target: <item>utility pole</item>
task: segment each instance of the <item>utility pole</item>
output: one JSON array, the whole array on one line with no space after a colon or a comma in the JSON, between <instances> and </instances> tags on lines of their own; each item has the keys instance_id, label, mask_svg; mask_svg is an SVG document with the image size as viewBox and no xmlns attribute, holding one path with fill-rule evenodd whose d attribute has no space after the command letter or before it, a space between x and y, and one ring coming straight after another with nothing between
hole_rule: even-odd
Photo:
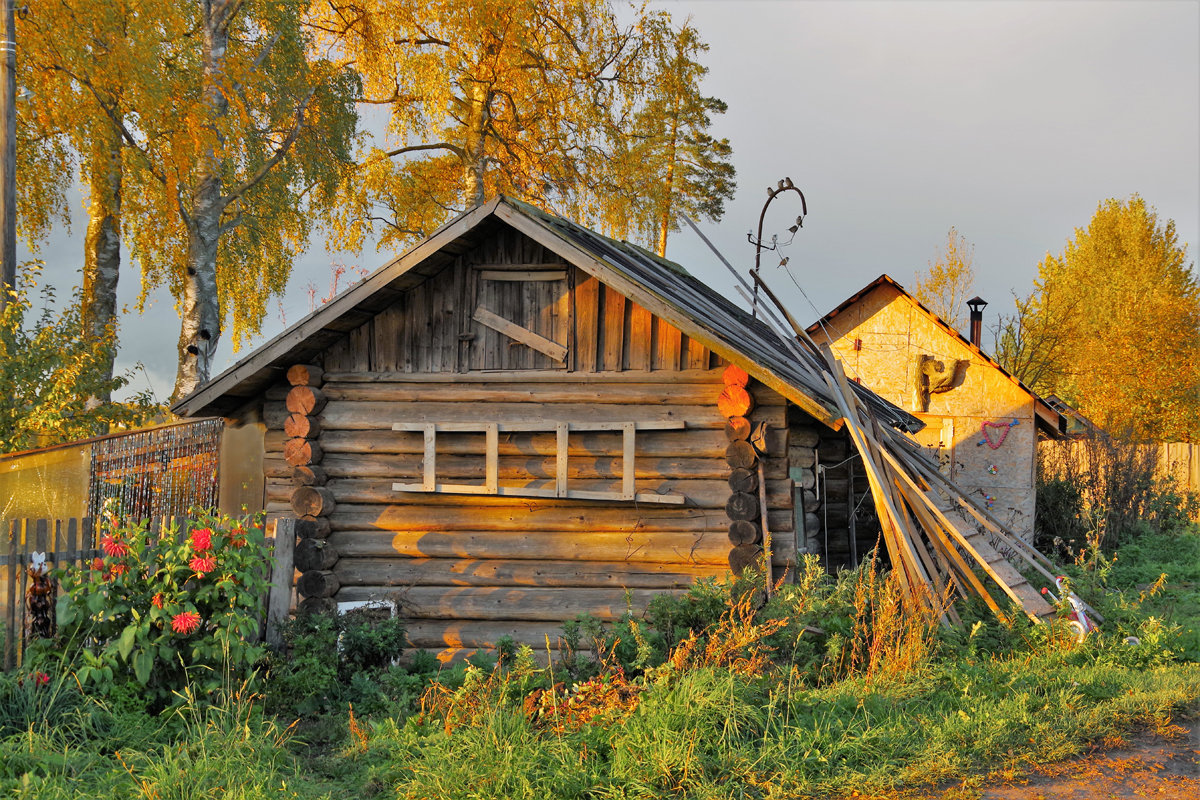
<instances>
[{"instance_id":1,"label":"utility pole","mask_svg":"<svg viewBox=\"0 0 1200 800\"><path fill-rule=\"evenodd\" d=\"M16 284L16 116L15 108L16 92L16 56L14 0L3 0L3 39L0 43L0 53L4 56L0 60L0 271L0 312L4 309Z\"/></svg>"}]
</instances>

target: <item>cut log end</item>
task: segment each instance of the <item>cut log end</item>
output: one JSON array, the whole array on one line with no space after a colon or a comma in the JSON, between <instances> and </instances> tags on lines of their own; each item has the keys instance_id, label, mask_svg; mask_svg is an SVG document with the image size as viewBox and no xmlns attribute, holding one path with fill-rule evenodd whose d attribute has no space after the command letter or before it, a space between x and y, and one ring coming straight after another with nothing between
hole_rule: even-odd
<instances>
[{"instance_id":1,"label":"cut log end","mask_svg":"<svg viewBox=\"0 0 1200 800\"><path fill-rule=\"evenodd\" d=\"M294 512L299 516L316 517L329 516L332 512L336 505L332 491L326 487L318 486L303 486L295 489L291 496L291 505Z\"/></svg>"},{"instance_id":2,"label":"cut log end","mask_svg":"<svg viewBox=\"0 0 1200 800\"><path fill-rule=\"evenodd\" d=\"M757 463L757 454L752 445L746 441L735 441L730 443L726 449L726 462L735 469L753 469Z\"/></svg>"},{"instance_id":3,"label":"cut log end","mask_svg":"<svg viewBox=\"0 0 1200 800\"><path fill-rule=\"evenodd\" d=\"M722 374L723 383L728 386L746 387L749 381L749 376L747 372L739 366L735 364L730 364L725 369Z\"/></svg>"},{"instance_id":4,"label":"cut log end","mask_svg":"<svg viewBox=\"0 0 1200 800\"><path fill-rule=\"evenodd\" d=\"M292 473L292 481L294 486L324 486L327 481L327 475L325 471L322 467L314 465L301 465L293 467Z\"/></svg>"},{"instance_id":5,"label":"cut log end","mask_svg":"<svg viewBox=\"0 0 1200 800\"><path fill-rule=\"evenodd\" d=\"M726 424L725 433L728 441L745 441L751 436L751 423L745 417L739 416L729 418Z\"/></svg>"},{"instance_id":6,"label":"cut log end","mask_svg":"<svg viewBox=\"0 0 1200 800\"><path fill-rule=\"evenodd\" d=\"M726 513L730 520L739 521L743 520L754 521L760 516L760 505L758 497L752 493L736 492L730 498L726 505Z\"/></svg>"},{"instance_id":7,"label":"cut log end","mask_svg":"<svg viewBox=\"0 0 1200 800\"><path fill-rule=\"evenodd\" d=\"M742 468L732 469L728 482L731 490L735 492L750 493L757 491L758 485L758 476L755 470Z\"/></svg>"},{"instance_id":8,"label":"cut log end","mask_svg":"<svg viewBox=\"0 0 1200 800\"><path fill-rule=\"evenodd\" d=\"M292 413L285 419L283 428L286 435L290 437L298 438L315 439L320 435L321 427L319 418L300 414Z\"/></svg>"},{"instance_id":9,"label":"cut log end","mask_svg":"<svg viewBox=\"0 0 1200 800\"><path fill-rule=\"evenodd\" d=\"M329 544L327 540L317 539L301 539L296 546L294 556L294 562L297 569L306 573L311 571L330 570L335 566L338 560L338 553L336 548Z\"/></svg>"},{"instance_id":10,"label":"cut log end","mask_svg":"<svg viewBox=\"0 0 1200 800\"><path fill-rule=\"evenodd\" d=\"M325 407L327 400L325 396L319 389L308 386L295 386L288 392L285 402L288 411L294 414L311 416L317 414Z\"/></svg>"},{"instance_id":11,"label":"cut log end","mask_svg":"<svg viewBox=\"0 0 1200 800\"><path fill-rule=\"evenodd\" d=\"M295 386L320 386L323 381L324 374L322 369L319 366L298 364L289 368L286 374L287 379L290 385Z\"/></svg>"},{"instance_id":12,"label":"cut log end","mask_svg":"<svg viewBox=\"0 0 1200 800\"><path fill-rule=\"evenodd\" d=\"M761 555L762 550L758 545L750 544L744 544L733 547L730 551L729 556L729 563L731 571L736 575L742 574L746 568L754 566L758 561Z\"/></svg>"},{"instance_id":13,"label":"cut log end","mask_svg":"<svg viewBox=\"0 0 1200 800\"><path fill-rule=\"evenodd\" d=\"M761 539L761 529L758 523L746 520L739 520L730 522L729 531L729 538L731 543L736 546L757 544Z\"/></svg>"},{"instance_id":14,"label":"cut log end","mask_svg":"<svg viewBox=\"0 0 1200 800\"><path fill-rule=\"evenodd\" d=\"M327 570L314 570L305 573L301 576L297 584L297 588L300 594L306 598L332 598L340 588L340 581L335 573Z\"/></svg>"},{"instance_id":15,"label":"cut log end","mask_svg":"<svg viewBox=\"0 0 1200 800\"><path fill-rule=\"evenodd\" d=\"M319 463L323 457L323 451L320 445L316 441L300 438L293 438L285 441L283 447L284 460L291 466L296 467Z\"/></svg>"},{"instance_id":16,"label":"cut log end","mask_svg":"<svg viewBox=\"0 0 1200 800\"><path fill-rule=\"evenodd\" d=\"M748 391L742 386L726 386L720 395L717 403L719 412L726 418L735 417L745 417L754 407L754 401Z\"/></svg>"}]
</instances>

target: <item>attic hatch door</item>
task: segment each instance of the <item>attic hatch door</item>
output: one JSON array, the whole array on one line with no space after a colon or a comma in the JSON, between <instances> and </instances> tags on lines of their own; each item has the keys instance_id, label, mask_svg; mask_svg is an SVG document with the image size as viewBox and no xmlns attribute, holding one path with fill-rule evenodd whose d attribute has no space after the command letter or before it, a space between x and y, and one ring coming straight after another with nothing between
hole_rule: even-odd
<instances>
[{"instance_id":1,"label":"attic hatch door","mask_svg":"<svg viewBox=\"0 0 1200 800\"><path fill-rule=\"evenodd\" d=\"M470 316L468 339L470 343L468 365L469 370L550 370L567 368L571 305L569 270L567 264L536 264L475 265L471 271L475 297L467 302Z\"/></svg>"}]
</instances>

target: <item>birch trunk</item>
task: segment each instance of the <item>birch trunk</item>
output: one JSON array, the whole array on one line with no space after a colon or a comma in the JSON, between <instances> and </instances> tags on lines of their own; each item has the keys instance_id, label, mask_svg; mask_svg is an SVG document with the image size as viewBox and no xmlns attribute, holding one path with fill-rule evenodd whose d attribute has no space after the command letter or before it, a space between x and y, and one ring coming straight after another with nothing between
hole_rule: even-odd
<instances>
[{"instance_id":1,"label":"birch trunk","mask_svg":"<svg viewBox=\"0 0 1200 800\"><path fill-rule=\"evenodd\" d=\"M121 139L112 125L99 125L89 162L89 220L85 236L82 311L84 335L92 341L115 336L117 321L117 293L121 256L121 235L120 231L122 176L122 158ZM116 339L110 338L107 350L104 379L112 379L116 350ZM112 397L106 392L91 399L96 402L107 403Z\"/></svg>"},{"instance_id":2,"label":"birch trunk","mask_svg":"<svg viewBox=\"0 0 1200 800\"><path fill-rule=\"evenodd\" d=\"M188 202L185 216L188 235L187 264L180 307L181 329L178 344L178 368L172 401L177 401L194 391L210 378L212 361L221 332L217 277L217 255L223 206L220 151L223 142L218 123L228 112L228 103L221 85L228 42L228 17L237 10L234 0L206 0L202 4L203 48L203 80L205 104L208 110L211 141L199 166L199 178Z\"/></svg>"},{"instance_id":3,"label":"birch trunk","mask_svg":"<svg viewBox=\"0 0 1200 800\"><path fill-rule=\"evenodd\" d=\"M464 195L469 207L482 204L485 200L486 132L489 115L489 100L487 87L479 83L471 83L467 95L467 135L465 153Z\"/></svg>"}]
</instances>

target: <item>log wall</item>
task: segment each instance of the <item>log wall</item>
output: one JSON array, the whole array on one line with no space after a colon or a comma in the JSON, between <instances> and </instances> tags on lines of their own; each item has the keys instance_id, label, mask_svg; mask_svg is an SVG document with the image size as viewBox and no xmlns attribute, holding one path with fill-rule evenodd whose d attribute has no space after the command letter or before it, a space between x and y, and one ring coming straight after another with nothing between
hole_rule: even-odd
<instances>
[{"instance_id":1,"label":"log wall","mask_svg":"<svg viewBox=\"0 0 1200 800\"><path fill-rule=\"evenodd\" d=\"M287 409L288 385L273 387L262 400L268 516L295 515L299 487L320 487L324 529L313 531L306 590L340 601L380 598L396 600L415 646L444 651L487 645L503 635L543 648L548 634L553 644L563 621L583 612L607 621L643 608L657 592L680 592L699 577L724 575L731 565L727 418L718 408L726 362L663 320L531 242L510 231L459 257L441 273L408 292L324 353L319 409ZM686 498L681 505L626 501L395 491L393 483L423 485L425 433L391 430L396 423L683 422L684 429L636 431L635 491ZM797 556L787 408L782 396L750 380L751 422L767 426L760 440L765 505L776 577L790 570ZM499 433L495 480L501 488L552 489L559 474L557 434L550 432ZM620 491L623 466L622 432L576 431L568 434L566 478L571 491ZM436 433L436 481L483 486L488 478L484 433ZM793 408L794 418L812 420Z\"/></svg>"},{"instance_id":2,"label":"log wall","mask_svg":"<svg viewBox=\"0 0 1200 800\"><path fill-rule=\"evenodd\" d=\"M636 610L658 591L681 591L698 577L723 575L729 568L727 439L716 401L722 388L719 370L709 370L680 381L649 372L636 380L598 382L562 373L556 381L477 380L411 383L371 374L328 376L321 390L328 401L320 416L321 468L333 503L328 544L339 556L332 568L338 599L396 598L404 615L415 622L414 645L448 649L518 630L528 639L538 631L555 636L562 621L582 612L610 620L625 612L627 589ZM683 494L686 506L393 491L392 482L421 482L424 445L423 434L390 431L391 422L452 421L685 421L684 430L639 431L636 440L636 491ZM788 477L786 416L783 399L762 385L752 385L756 418L768 421L768 456L764 457L769 525L776 532L774 560L779 575L795 560L792 482ZM552 433L512 433L499 436L498 473L500 486L552 487L556 473L556 436ZM612 490L620 488L622 442L620 432L571 433L568 440L568 474L571 489ZM437 479L481 484L485 474L482 434L438 434ZM286 418L267 434L265 464L269 513L291 513L295 470L284 456ZM268 393L266 418L278 420L283 414L273 409L284 388Z\"/></svg>"}]
</instances>

